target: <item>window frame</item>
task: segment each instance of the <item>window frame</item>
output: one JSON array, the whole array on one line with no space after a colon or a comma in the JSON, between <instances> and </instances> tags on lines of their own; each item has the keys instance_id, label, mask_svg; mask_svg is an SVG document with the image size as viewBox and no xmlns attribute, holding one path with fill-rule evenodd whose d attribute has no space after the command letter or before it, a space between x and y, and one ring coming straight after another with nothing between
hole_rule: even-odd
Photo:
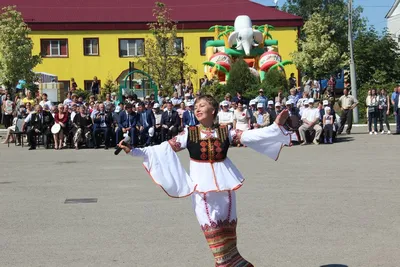
<instances>
[{"instance_id":1,"label":"window frame","mask_svg":"<svg viewBox=\"0 0 400 267\"><path fill-rule=\"evenodd\" d=\"M203 36L205 37L200 37L199 42L200 40L200 55L202 56L206 56L206 47L207 49L206 45L207 41L212 40L214 40L214 37L210 36ZM207 39L207 40L204 44L204 53L202 53L202 39Z\"/></svg>"},{"instance_id":2,"label":"window frame","mask_svg":"<svg viewBox=\"0 0 400 267\"><path fill-rule=\"evenodd\" d=\"M43 38L45 39L40 39L40 45L42 57L47 58L68 58L69 56L69 49L68 38L56 38L58 39L52 38ZM43 51L48 51L46 50L48 49L43 49L44 45L45 42L49 42L49 46L50 54L52 49L51 46L52 42L54 42L57 41L59 45L58 44L59 53L61 53L61 48L60 41L65 41L66 43L66 55L50 55L52 54L47 55L47 52L43 56Z\"/></svg>"},{"instance_id":3,"label":"window frame","mask_svg":"<svg viewBox=\"0 0 400 267\"><path fill-rule=\"evenodd\" d=\"M87 38L83 38L83 55L86 56L100 56L100 46L99 37L89 37ZM88 40L97 40L97 54L86 54L86 46L85 42ZM93 47L91 42L91 49L93 52Z\"/></svg>"},{"instance_id":4,"label":"window frame","mask_svg":"<svg viewBox=\"0 0 400 267\"><path fill-rule=\"evenodd\" d=\"M119 38L118 41L118 54L120 58L127 58L140 57L145 56L145 39L143 38ZM127 55L125 56L121 55L121 41L124 41L122 40L127 40L129 45L129 41L131 40L138 41L142 41L143 43L143 54L139 55ZM129 47L127 47L127 53L129 53ZM136 51L137 53L137 48Z\"/></svg>"}]
</instances>

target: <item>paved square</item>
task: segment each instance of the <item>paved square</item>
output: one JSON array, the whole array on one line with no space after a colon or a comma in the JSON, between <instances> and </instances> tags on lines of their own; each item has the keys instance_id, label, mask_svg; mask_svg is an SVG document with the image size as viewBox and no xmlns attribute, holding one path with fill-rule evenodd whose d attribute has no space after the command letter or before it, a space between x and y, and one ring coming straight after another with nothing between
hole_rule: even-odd
<instances>
[{"instance_id":1,"label":"paved square","mask_svg":"<svg viewBox=\"0 0 400 267\"><path fill-rule=\"evenodd\" d=\"M114 156L113 150L68 150L58 151L41 149L29 152L26 148L2 145L0 151L0 266L36 267L87 266L159 266L172 267L194 266L204 267L213 266L213 259L191 207L190 198L180 199L171 199L149 178L142 167L140 159L122 155ZM332 264L340 264L352 267L400 266L400 211L399 136L368 136L365 128L356 128L353 135L340 137L341 142L331 145L284 148L277 163L247 148L231 148L229 156L247 178L244 186L237 192L238 206L238 238L240 253L256 266L299 267L316 267ZM97 199L97 202L65 204L66 199ZM182 162L188 167L187 152L181 152Z\"/></svg>"}]
</instances>

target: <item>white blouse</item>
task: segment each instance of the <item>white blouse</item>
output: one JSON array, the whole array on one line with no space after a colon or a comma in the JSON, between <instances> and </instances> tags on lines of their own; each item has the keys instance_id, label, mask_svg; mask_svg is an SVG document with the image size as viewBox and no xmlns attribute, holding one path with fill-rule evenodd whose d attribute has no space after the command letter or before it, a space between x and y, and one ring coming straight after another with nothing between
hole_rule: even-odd
<instances>
[{"instance_id":1,"label":"white blouse","mask_svg":"<svg viewBox=\"0 0 400 267\"><path fill-rule=\"evenodd\" d=\"M226 124L233 123L233 112L229 111L225 112L226 111L219 111L217 117L218 115L218 122L221 124Z\"/></svg>"},{"instance_id":2,"label":"white blouse","mask_svg":"<svg viewBox=\"0 0 400 267\"><path fill-rule=\"evenodd\" d=\"M170 197L185 197L192 194L195 191L203 193L212 191L216 192L232 190L235 190L241 187L244 180L243 176L231 161L227 158L220 162L202 162L190 160L190 176L184 169L176 153L178 151L185 149L187 144L189 131L187 127L179 135L168 141L156 146L141 148L133 148L130 153L131 156L140 156L144 158L143 165L155 183L161 187ZM290 135L282 128L275 123L271 126L254 130L243 132L241 138L241 143L277 161L282 146L291 144ZM229 136L231 141L235 136L237 131L230 131ZM212 136L217 138L217 131L213 131ZM206 137L205 133L200 133L202 138Z\"/></svg>"}]
</instances>

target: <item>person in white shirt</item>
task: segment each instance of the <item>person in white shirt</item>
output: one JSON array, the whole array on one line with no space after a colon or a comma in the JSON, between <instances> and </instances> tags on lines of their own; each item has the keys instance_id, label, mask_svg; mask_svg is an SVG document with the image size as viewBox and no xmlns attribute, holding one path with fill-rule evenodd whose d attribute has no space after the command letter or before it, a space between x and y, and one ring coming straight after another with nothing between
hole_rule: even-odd
<instances>
[{"instance_id":1,"label":"person in white shirt","mask_svg":"<svg viewBox=\"0 0 400 267\"><path fill-rule=\"evenodd\" d=\"M171 99L172 104L176 110L177 109L178 109L180 105L182 102L181 98L178 97L178 93L176 91L175 93L174 91L173 96Z\"/></svg>"},{"instance_id":2,"label":"person in white shirt","mask_svg":"<svg viewBox=\"0 0 400 267\"><path fill-rule=\"evenodd\" d=\"M303 104L306 106L302 113L302 117L301 118L303 122L299 129L299 133L302 141L301 145L306 145L307 143L306 136L306 132L311 130L315 130L315 137L313 141L314 144L319 145L319 140L322 132L322 128L319 124L320 119L320 115L319 110L313 107L314 103L314 100L315 99L311 98Z\"/></svg>"},{"instance_id":3,"label":"person in white shirt","mask_svg":"<svg viewBox=\"0 0 400 267\"><path fill-rule=\"evenodd\" d=\"M226 125L234 126L233 125L233 112L229 110L229 103L228 101L224 101L221 103L222 109L222 110L218 112L217 116L218 120L218 123L223 126Z\"/></svg>"},{"instance_id":4,"label":"person in white shirt","mask_svg":"<svg viewBox=\"0 0 400 267\"><path fill-rule=\"evenodd\" d=\"M66 98L63 103L63 105L68 105L69 107L72 102L71 95L72 95L69 91L66 96Z\"/></svg>"},{"instance_id":5,"label":"person in white shirt","mask_svg":"<svg viewBox=\"0 0 400 267\"><path fill-rule=\"evenodd\" d=\"M45 93L43 93L42 96L42 101L40 101L39 105L42 106L43 109L46 104L48 107L48 109L51 109L52 107L53 106L51 101L49 100L48 99L48 95Z\"/></svg>"}]
</instances>

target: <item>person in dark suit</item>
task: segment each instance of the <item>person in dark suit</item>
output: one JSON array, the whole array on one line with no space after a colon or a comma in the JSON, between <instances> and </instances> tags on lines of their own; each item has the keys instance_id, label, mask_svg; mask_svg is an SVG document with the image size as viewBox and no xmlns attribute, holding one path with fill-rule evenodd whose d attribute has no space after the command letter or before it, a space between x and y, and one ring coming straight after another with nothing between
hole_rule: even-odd
<instances>
[{"instance_id":1,"label":"person in dark suit","mask_svg":"<svg viewBox=\"0 0 400 267\"><path fill-rule=\"evenodd\" d=\"M194 111L194 103L192 102L188 102L188 108L183 114L182 121L183 119L183 124L185 127L188 126L194 126L199 124L199 122L195 116Z\"/></svg>"},{"instance_id":2,"label":"person in dark suit","mask_svg":"<svg viewBox=\"0 0 400 267\"><path fill-rule=\"evenodd\" d=\"M118 128L116 132L116 136L117 144L119 143L122 138L123 134L128 133L131 139L131 140L130 144L133 146L135 142L136 138L137 128L136 130L137 122L137 115L134 111L133 113L133 108L132 104L128 104L125 106L125 110L123 110L119 113L118 124Z\"/></svg>"},{"instance_id":3,"label":"person in dark suit","mask_svg":"<svg viewBox=\"0 0 400 267\"><path fill-rule=\"evenodd\" d=\"M151 109L147 110L145 108L145 103L142 102L138 104L137 126L136 124L136 126L139 131L139 133L141 141L141 145L149 146L152 138L149 134L149 129L155 126L155 118L153 113Z\"/></svg>"},{"instance_id":4,"label":"person in dark suit","mask_svg":"<svg viewBox=\"0 0 400 267\"><path fill-rule=\"evenodd\" d=\"M180 119L178 114L174 109L173 111L173 106L172 102L167 102L167 110L163 113L161 121L162 127L161 134L162 142L171 138L177 135L178 133L178 128L180 125Z\"/></svg>"},{"instance_id":5,"label":"person in dark suit","mask_svg":"<svg viewBox=\"0 0 400 267\"><path fill-rule=\"evenodd\" d=\"M238 91L237 91L236 95L232 100L232 102L238 103L240 100L244 105L248 105L248 101L247 99L243 97L242 92Z\"/></svg>"},{"instance_id":6,"label":"person in dark suit","mask_svg":"<svg viewBox=\"0 0 400 267\"><path fill-rule=\"evenodd\" d=\"M101 140L99 140L99 134L101 133L105 134L103 136L105 145L105 149L108 149L110 145L110 141L111 127L112 123L113 123L112 114L111 112L107 112L106 113L104 104L100 104L99 107L99 112L95 115L94 122L95 127L94 128L94 134L93 132L94 138L95 148L99 148L101 143Z\"/></svg>"},{"instance_id":7,"label":"person in dark suit","mask_svg":"<svg viewBox=\"0 0 400 267\"><path fill-rule=\"evenodd\" d=\"M393 108L396 119L396 134L400 134L400 93L400 89L396 89L398 90L396 95L394 99L394 106Z\"/></svg>"},{"instance_id":8,"label":"person in dark suit","mask_svg":"<svg viewBox=\"0 0 400 267\"><path fill-rule=\"evenodd\" d=\"M27 131L27 135L30 146L29 150L33 150L36 149L36 136L42 134L44 139L43 141L46 147L48 147L48 143L52 137L51 128L54 123L54 119L52 115L49 111L44 111L40 105L35 105L35 112L30 114L26 117L23 129L27 123L30 123L31 128Z\"/></svg>"}]
</instances>

